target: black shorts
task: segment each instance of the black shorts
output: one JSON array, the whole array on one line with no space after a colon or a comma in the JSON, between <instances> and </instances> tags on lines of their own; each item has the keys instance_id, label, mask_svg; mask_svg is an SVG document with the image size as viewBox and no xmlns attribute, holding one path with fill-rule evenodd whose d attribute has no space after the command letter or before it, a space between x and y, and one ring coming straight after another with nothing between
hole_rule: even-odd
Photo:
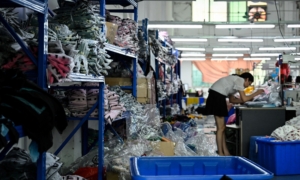
<instances>
[{"instance_id":1,"label":"black shorts","mask_svg":"<svg viewBox=\"0 0 300 180\"><path fill-rule=\"evenodd\" d=\"M228 116L228 112L226 99L227 97L213 90L209 90L209 94L207 99L206 102L206 107L205 111L206 115L213 115L222 117L226 117Z\"/></svg>"}]
</instances>

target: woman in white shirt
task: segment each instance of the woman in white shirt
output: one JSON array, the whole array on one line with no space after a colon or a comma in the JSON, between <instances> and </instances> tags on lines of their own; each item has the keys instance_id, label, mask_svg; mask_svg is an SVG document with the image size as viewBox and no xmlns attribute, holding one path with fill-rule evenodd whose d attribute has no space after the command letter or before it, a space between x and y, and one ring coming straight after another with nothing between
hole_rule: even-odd
<instances>
[{"instance_id":1,"label":"woman in white shirt","mask_svg":"<svg viewBox=\"0 0 300 180\"><path fill-rule=\"evenodd\" d=\"M206 103L206 111L207 115L214 115L215 121L216 121L217 129L216 139L218 151L216 152L221 156L226 156L230 155L226 145L225 134L225 130L226 126L223 118L228 116L228 112L226 100L227 96L229 98L229 102L235 104L243 103L252 99L256 96L264 92L263 90L259 89L254 93L248 96L245 95L244 89L252 84L254 80L252 74L248 73L244 73L240 75L231 75L220 79L213 84L210 89L208 97ZM238 91L240 95L240 99L235 98L233 94L237 93Z\"/></svg>"}]
</instances>

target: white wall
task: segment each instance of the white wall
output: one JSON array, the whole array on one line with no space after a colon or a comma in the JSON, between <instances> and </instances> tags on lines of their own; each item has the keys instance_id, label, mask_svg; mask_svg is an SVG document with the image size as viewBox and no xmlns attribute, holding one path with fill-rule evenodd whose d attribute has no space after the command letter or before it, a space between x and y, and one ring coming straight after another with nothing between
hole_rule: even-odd
<instances>
[{"instance_id":1,"label":"white wall","mask_svg":"<svg viewBox=\"0 0 300 180\"><path fill-rule=\"evenodd\" d=\"M192 61L182 61L181 66L181 78L182 82L189 85L189 87L192 87Z\"/></svg>"}]
</instances>

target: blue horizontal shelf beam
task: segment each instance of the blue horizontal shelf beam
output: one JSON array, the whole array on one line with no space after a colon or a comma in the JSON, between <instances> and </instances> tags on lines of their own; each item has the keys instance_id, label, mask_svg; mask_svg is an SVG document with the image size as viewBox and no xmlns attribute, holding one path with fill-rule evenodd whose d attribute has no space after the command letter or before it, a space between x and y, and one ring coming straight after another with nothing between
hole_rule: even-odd
<instances>
[{"instance_id":1,"label":"blue horizontal shelf beam","mask_svg":"<svg viewBox=\"0 0 300 180\"><path fill-rule=\"evenodd\" d=\"M134 88L131 86L121 86L121 89L126 90L132 90Z\"/></svg>"},{"instance_id":2,"label":"blue horizontal shelf beam","mask_svg":"<svg viewBox=\"0 0 300 180\"><path fill-rule=\"evenodd\" d=\"M38 0L1 0L0 3L0 7L25 7L30 9L36 12L43 13L45 12L45 8L47 7L47 3L42 2Z\"/></svg>"},{"instance_id":3,"label":"blue horizontal shelf beam","mask_svg":"<svg viewBox=\"0 0 300 180\"><path fill-rule=\"evenodd\" d=\"M4 16L0 15L0 21L13 37L19 44L22 48L23 50L26 54L32 61L35 65L37 65L37 61L35 57L33 55L31 51L29 51L29 50L20 37L16 34L14 30L6 21L3 17Z\"/></svg>"},{"instance_id":4,"label":"blue horizontal shelf beam","mask_svg":"<svg viewBox=\"0 0 300 180\"><path fill-rule=\"evenodd\" d=\"M108 10L109 12L116 13L134 13L134 10L132 9L122 9L124 10L120 9L112 9Z\"/></svg>"},{"instance_id":5,"label":"blue horizontal shelf beam","mask_svg":"<svg viewBox=\"0 0 300 180\"><path fill-rule=\"evenodd\" d=\"M99 89L99 87L95 86L50 86L51 89Z\"/></svg>"}]
</instances>

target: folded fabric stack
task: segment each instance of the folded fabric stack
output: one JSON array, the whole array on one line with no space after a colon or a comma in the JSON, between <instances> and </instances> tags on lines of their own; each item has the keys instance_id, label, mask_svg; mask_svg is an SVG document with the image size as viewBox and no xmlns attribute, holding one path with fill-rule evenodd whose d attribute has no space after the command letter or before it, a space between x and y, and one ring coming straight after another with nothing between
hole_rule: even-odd
<instances>
[{"instance_id":1,"label":"folded fabric stack","mask_svg":"<svg viewBox=\"0 0 300 180\"><path fill-rule=\"evenodd\" d=\"M86 91L85 89L73 89L67 92L67 96L69 100L68 104L68 108L72 115L76 117L83 117L87 112L88 111ZM80 85L75 85L78 86Z\"/></svg>"},{"instance_id":2,"label":"folded fabric stack","mask_svg":"<svg viewBox=\"0 0 300 180\"><path fill-rule=\"evenodd\" d=\"M110 124L118 117L122 115L122 113L126 111L126 107L125 109L124 104L120 103L120 97L116 92L106 89L105 100L107 100L108 104L105 107L108 109L105 109L105 118Z\"/></svg>"},{"instance_id":3,"label":"folded fabric stack","mask_svg":"<svg viewBox=\"0 0 300 180\"><path fill-rule=\"evenodd\" d=\"M118 46L130 50L128 51L134 54L138 53L139 49L138 46L139 40L137 36L137 25L135 21L131 19L127 18L125 19L121 19L121 18L117 16L113 16L108 13L107 14L106 21L109 22L113 23L118 25L117 35L116 36L114 44Z\"/></svg>"}]
</instances>

